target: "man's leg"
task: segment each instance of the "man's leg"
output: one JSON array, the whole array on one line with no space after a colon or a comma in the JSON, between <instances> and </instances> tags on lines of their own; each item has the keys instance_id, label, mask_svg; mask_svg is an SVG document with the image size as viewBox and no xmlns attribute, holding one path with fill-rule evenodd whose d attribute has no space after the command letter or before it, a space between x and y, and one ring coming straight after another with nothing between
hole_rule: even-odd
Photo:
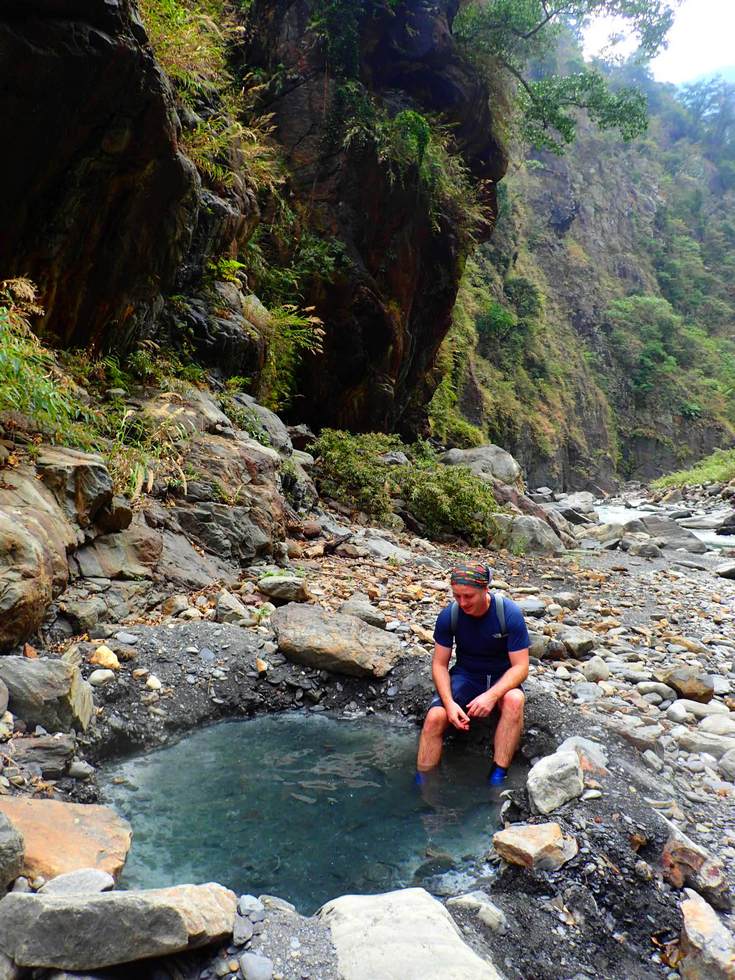
<instances>
[{"instance_id":1,"label":"man's leg","mask_svg":"<svg viewBox=\"0 0 735 980\"><path fill-rule=\"evenodd\" d=\"M446 710L442 707L431 707L427 714L421 733L417 761L417 770L422 773L438 766L441 758L443 743L443 736L449 724Z\"/></svg>"},{"instance_id":2,"label":"man's leg","mask_svg":"<svg viewBox=\"0 0 735 980\"><path fill-rule=\"evenodd\" d=\"M495 765L508 769L519 744L523 727L525 697L521 689L517 688L507 692L497 704L500 714L494 738L494 761Z\"/></svg>"}]
</instances>

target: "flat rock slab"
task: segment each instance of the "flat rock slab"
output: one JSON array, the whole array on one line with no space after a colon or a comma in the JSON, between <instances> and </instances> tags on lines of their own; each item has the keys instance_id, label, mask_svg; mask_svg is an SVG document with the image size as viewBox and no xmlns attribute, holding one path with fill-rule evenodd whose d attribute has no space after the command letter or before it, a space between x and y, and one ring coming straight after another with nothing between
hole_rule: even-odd
<instances>
[{"instance_id":1,"label":"flat rock slab","mask_svg":"<svg viewBox=\"0 0 735 980\"><path fill-rule=\"evenodd\" d=\"M36 659L14 656L0 657L0 678L8 688L10 710L31 725L40 725L48 731L66 731L72 728L86 730L92 718L94 706L91 688L82 678L79 668L62 660Z\"/></svg>"},{"instance_id":2,"label":"flat rock slab","mask_svg":"<svg viewBox=\"0 0 735 980\"><path fill-rule=\"evenodd\" d=\"M88 896L74 895L10 894L0 902L0 949L18 965L29 967L56 967L68 970L89 970L183 951L222 941L231 934L237 902L236 894L218 884L211 883L200 885L186 885L146 891L112 892Z\"/></svg>"},{"instance_id":3,"label":"flat rock slab","mask_svg":"<svg viewBox=\"0 0 735 980\"><path fill-rule=\"evenodd\" d=\"M337 953L340 975L346 980L404 980L409 978L440 977L445 980L501 980L492 963L483 960L466 945L450 915L440 903L421 888L410 888L378 895L360 896L343 896L324 905L318 914L321 921L329 926Z\"/></svg>"},{"instance_id":4,"label":"flat rock slab","mask_svg":"<svg viewBox=\"0 0 735 980\"><path fill-rule=\"evenodd\" d=\"M557 870L578 853L578 846L574 838L563 834L558 823L546 823L535 825L513 825L493 835L493 845L496 851L507 863L529 868L537 868L543 870Z\"/></svg>"},{"instance_id":5,"label":"flat rock slab","mask_svg":"<svg viewBox=\"0 0 735 980\"><path fill-rule=\"evenodd\" d=\"M271 618L271 623L276 632L280 651L290 660L309 666L352 676L384 677L401 658L402 650L399 639L392 634L369 625L357 617L327 612L319 607L290 602L276 611Z\"/></svg>"},{"instance_id":6,"label":"flat rock slab","mask_svg":"<svg viewBox=\"0 0 735 980\"><path fill-rule=\"evenodd\" d=\"M94 868L86 868L62 874L46 882L39 890L39 894L67 895L72 894L91 894L113 890L115 883L113 877L107 872Z\"/></svg>"},{"instance_id":7,"label":"flat rock slab","mask_svg":"<svg viewBox=\"0 0 735 980\"><path fill-rule=\"evenodd\" d=\"M129 824L111 809L105 806L74 804L51 800L19 797L0 797L0 813L7 817L25 841L25 854L22 874L31 879L40 876L50 879L62 874L84 868L96 868L116 877L122 869L131 844L132 830Z\"/></svg>"}]
</instances>

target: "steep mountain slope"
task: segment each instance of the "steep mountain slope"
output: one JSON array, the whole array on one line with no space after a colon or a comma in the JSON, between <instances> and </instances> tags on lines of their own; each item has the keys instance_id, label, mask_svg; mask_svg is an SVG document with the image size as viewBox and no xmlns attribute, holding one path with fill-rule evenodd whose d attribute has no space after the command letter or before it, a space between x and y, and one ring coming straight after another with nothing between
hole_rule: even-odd
<instances>
[{"instance_id":1,"label":"steep mountain slope","mask_svg":"<svg viewBox=\"0 0 735 980\"><path fill-rule=\"evenodd\" d=\"M466 275L445 356L455 354L453 389L463 416L516 454L524 464L531 482L570 486L608 485L617 475L648 479L735 440L735 348L733 344L735 301L731 273L735 259L732 164L732 89L723 85L702 102L702 92L684 93L689 105L642 74L638 78L648 90L652 114L649 137L628 146L583 124L578 141L566 156L533 155L503 183L499 221L492 241L481 247ZM446 426L446 397L433 405L440 430Z\"/></svg>"}]
</instances>

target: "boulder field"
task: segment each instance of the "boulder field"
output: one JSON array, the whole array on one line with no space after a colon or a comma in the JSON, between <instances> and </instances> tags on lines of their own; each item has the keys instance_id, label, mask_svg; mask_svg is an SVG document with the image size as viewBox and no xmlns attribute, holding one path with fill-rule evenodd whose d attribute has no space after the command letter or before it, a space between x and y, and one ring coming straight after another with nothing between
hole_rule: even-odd
<instances>
[{"instance_id":1,"label":"boulder field","mask_svg":"<svg viewBox=\"0 0 735 980\"><path fill-rule=\"evenodd\" d=\"M192 517L208 492L194 480L164 508L155 496L142 498L126 527L125 506L99 490L105 481L95 460L57 450L11 467L0 493L16 493L7 518L44 549L50 599L39 634L8 637L0 666L0 886L9 890L0 908L0 976L52 978L72 972L99 978L122 963L145 979L167 962L193 978L406 977L411 954L431 974L513 978L600 975L614 977L731 976L731 893L735 852L735 722L734 718L735 584L714 574L722 559L665 546L648 556L633 548L553 548L543 557L436 544L402 531L372 528L321 506L296 517L283 506L276 477L282 456L225 431L215 405L191 407L193 443L225 481L249 475L249 529L227 553L217 544L239 503ZM521 604L532 632L525 737L503 798L502 823L467 879L445 876L438 895L414 887L380 896L337 896L316 916L299 915L285 897L237 895L215 883L128 892L116 884L130 844L130 827L101 802L95 774L106 758L159 745L216 719L289 709L420 722L432 690L430 667L434 618L450 598L446 572L459 554L492 561L494 586ZM481 775L488 763L487 731L469 739ZM44 533L23 507L54 518L58 534ZM176 572L170 579L161 563L166 548L174 548ZM251 516L269 500L271 525ZM28 584L13 566L7 577L22 591ZM117 531L98 515L119 514ZM261 531L268 541L261 552L254 544Z\"/></svg>"}]
</instances>

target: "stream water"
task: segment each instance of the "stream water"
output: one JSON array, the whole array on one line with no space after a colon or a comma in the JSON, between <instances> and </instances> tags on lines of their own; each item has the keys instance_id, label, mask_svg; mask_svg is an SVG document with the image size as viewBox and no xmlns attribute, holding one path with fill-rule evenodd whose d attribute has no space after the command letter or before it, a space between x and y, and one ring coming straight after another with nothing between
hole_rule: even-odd
<instances>
[{"instance_id":1,"label":"stream water","mask_svg":"<svg viewBox=\"0 0 735 980\"><path fill-rule=\"evenodd\" d=\"M667 516L665 511L653 511L619 505L608 505L595 503L595 508L601 523L614 524L623 524L634 519L654 515ZM691 528L689 529L711 549L735 548L735 536L729 535L719 535L714 530L708 529ZM722 516L731 511L722 511Z\"/></svg>"},{"instance_id":2,"label":"stream water","mask_svg":"<svg viewBox=\"0 0 735 980\"><path fill-rule=\"evenodd\" d=\"M486 786L487 762L480 753L449 743L440 771L422 792L413 785L417 731L375 719L344 721L314 714L289 713L250 720L225 722L196 732L176 744L108 767L102 781L104 796L134 827L133 845L121 881L122 887L158 887L187 882L219 881L239 893L272 893L291 900L301 912L311 913L326 900L348 892L377 892L418 883L442 894L472 886L467 876L489 850L490 836L500 826L498 793Z\"/></svg>"}]
</instances>

